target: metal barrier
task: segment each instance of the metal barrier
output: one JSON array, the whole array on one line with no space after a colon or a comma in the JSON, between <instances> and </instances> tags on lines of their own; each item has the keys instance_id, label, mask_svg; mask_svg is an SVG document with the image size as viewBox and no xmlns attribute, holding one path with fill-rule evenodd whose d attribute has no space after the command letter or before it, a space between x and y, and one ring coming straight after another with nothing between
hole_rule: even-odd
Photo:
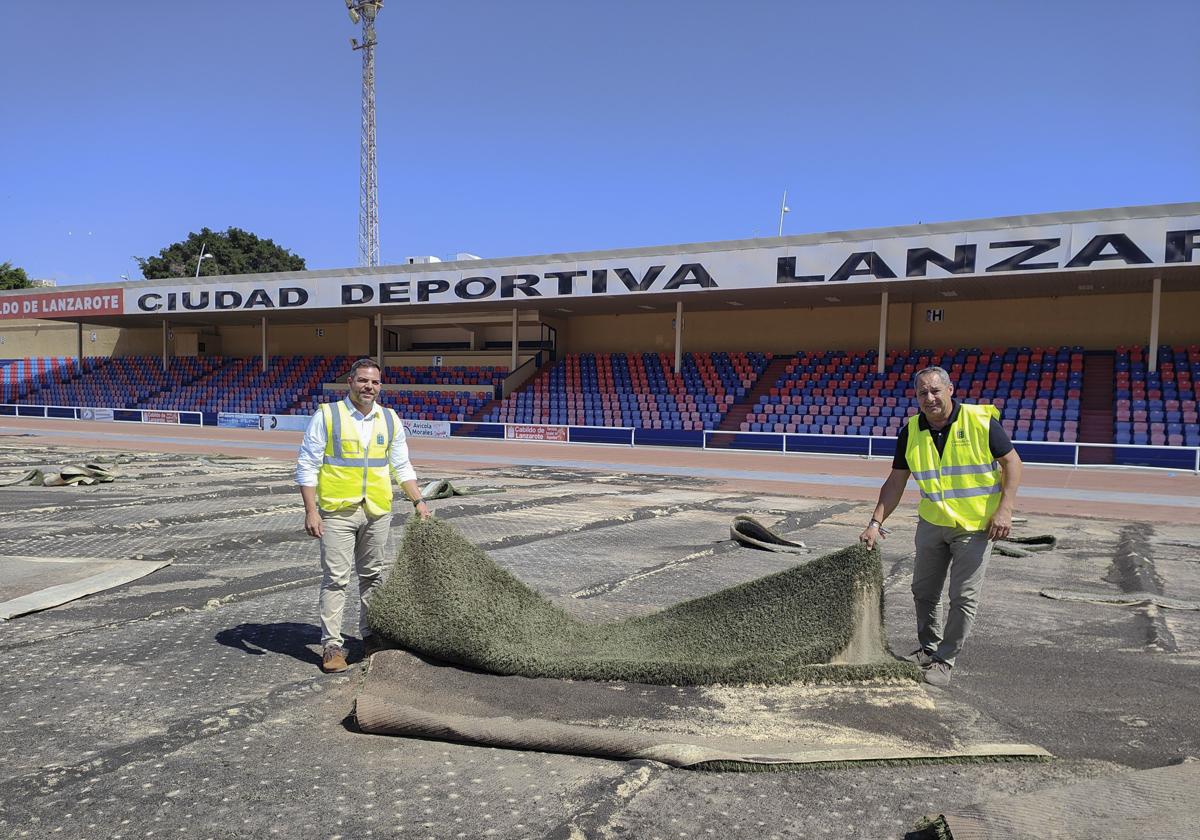
<instances>
[{"instance_id":1,"label":"metal barrier","mask_svg":"<svg viewBox=\"0 0 1200 840\"><path fill-rule=\"evenodd\" d=\"M451 422L451 436L465 437L563 443L587 443L630 446L636 445L636 432L640 431L631 427L579 426L552 424L528 424L477 422Z\"/></svg>"},{"instance_id":2,"label":"metal barrier","mask_svg":"<svg viewBox=\"0 0 1200 840\"><path fill-rule=\"evenodd\" d=\"M1086 467L1146 467L1192 471L1200 473L1200 447L1180 447L1093 443L1049 442L1014 440L1013 445L1025 463ZM832 455L849 455L870 458L895 456L897 438L882 436L834 435L728 431L704 431L704 448L727 449ZM1100 458L1081 458L1081 452L1096 452Z\"/></svg>"},{"instance_id":3,"label":"metal barrier","mask_svg":"<svg viewBox=\"0 0 1200 840\"><path fill-rule=\"evenodd\" d=\"M101 407L90 407L47 405L0 404L0 416L30 417L52 419L67 419L109 422L133 422L178 425L203 425L203 413L194 411Z\"/></svg>"},{"instance_id":4,"label":"metal barrier","mask_svg":"<svg viewBox=\"0 0 1200 840\"><path fill-rule=\"evenodd\" d=\"M631 446L674 446L802 454L839 455L872 458L892 458L896 451L896 437L876 436L804 434L764 432L663 430L627 427L451 422L451 435L457 437ZM1178 447L1122 444L1014 441L1014 446L1025 463L1087 467L1143 467L1200 472L1200 447ZM0 404L0 415L104 421L205 425L202 412L40 405ZM1095 452L1097 457L1081 459L1081 452Z\"/></svg>"}]
</instances>

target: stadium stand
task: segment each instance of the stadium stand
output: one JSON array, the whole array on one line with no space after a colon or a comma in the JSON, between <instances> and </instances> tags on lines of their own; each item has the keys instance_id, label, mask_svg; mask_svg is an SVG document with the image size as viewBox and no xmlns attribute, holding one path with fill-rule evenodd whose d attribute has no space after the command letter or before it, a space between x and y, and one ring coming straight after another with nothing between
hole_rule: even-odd
<instances>
[{"instance_id":1,"label":"stadium stand","mask_svg":"<svg viewBox=\"0 0 1200 840\"><path fill-rule=\"evenodd\" d=\"M1153 373L1148 372L1148 347L1118 347L1114 354L1114 439L1118 444L1182 446L1200 446L1200 426L1197 421L1197 402L1200 398L1200 344L1187 347L1163 345L1158 348L1157 370Z\"/></svg>"},{"instance_id":2,"label":"stadium stand","mask_svg":"<svg viewBox=\"0 0 1200 840\"><path fill-rule=\"evenodd\" d=\"M56 383L79 374L81 367L78 361L72 357L57 356L0 360L0 402L13 403L45 385ZM85 357L83 361L82 370L86 372L94 369L105 360L94 357Z\"/></svg>"},{"instance_id":3,"label":"stadium stand","mask_svg":"<svg viewBox=\"0 0 1200 840\"><path fill-rule=\"evenodd\" d=\"M10 403L205 412L238 412L272 414L311 413L318 404L331 398L321 385L342 379L352 360L349 356L271 357L269 371L262 372L261 357L227 359L220 357L175 357L168 372L161 371L161 360L155 357L84 358L82 367L69 357L12 360L2 366L3 402ZM380 402L413 419L466 420L490 400L494 386L502 380L508 369L493 366L463 367L388 367L385 374L388 383L479 385L479 391L385 391Z\"/></svg>"},{"instance_id":4,"label":"stadium stand","mask_svg":"<svg viewBox=\"0 0 1200 840\"><path fill-rule=\"evenodd\" d=\"M875 350L801 352L790 358L763 353L687 352L676 375L670 353L586 353L569 355L503 401L489 402L508 371L500 366L388 367L384 373L386 384L420 384L423 389L385 390L380 400L409 419L622 427L688 431L721 429L772 433L895 436L906 418L916 411L910 378L920 368L937 363L949 371L960 399L997 405L1005 428L1018 441L1074 442L1088 440L1126 445L1200 446L1200 345L1158 347L1158 370L1149 374L1147 347L1119 347L1113 352L1083 351L1081 347L966 348L889 353L879 374ZM260 358L176 357L165 373L158 357L58 357L0 360L0 402L12 403L205 412L310 413L331 395L321 386L341 379L352 360L349 356L273 357L265 373ZM1081 401L1087 403L1085 415L1098 415L1102 434L1080 436ZM1098 372L1106 380L1083 395L1085 379L1093 383Z\"/></svg>"},{"instance_id":5,"label":"stadium stand","mask_svg":"<svg viewBox=\"0 0 1200 840\"><path fill-rule=\"evenodd\" d=\"M843 351L799 352L773 387L752 406L738 427L740 431L809 434L896 436L905 419L917 410L910 381L916 371L935 364L948 370L958 398L974 403L991 403L1000 409L1003 426L1015 440L1073 442L1077 441L1084 354L1081 347L1051 349L1015 347L994 350L979 348L890 352L885 359L884 373L878 372L876 351L849 353Z\"/></svg>"},{"instance_id":6,"label":"stadium stand","mask_svg":"<svg viewBox=\"0 0 1200 840\"><path fill-rule=\"evenodd\" d=\"M151 357L123 357L113 358L85 357L82 367L69 358L44 374L30 378L12 402L67 406L95 406L121 408L137 408L140 402L160 393L173 390L203 374L220 361L210 359L182 358L172 370L164 372L158 359Z\"/></svg>"},{"instance_id":7,"label":"stadium stand","mask_svg":"<svg viewBox=\"0 0 1200 840\"><path fill-rule=\"evenodd\" d=\"M494 390L503 380L509 370L505 366L387 366L383 372L383 382L388 385L404 384L478 386L477 390L466 391L459 389L435 390L384 390L379 399L380 403L395 409L402 418L427 420L466 421L491 401ZM290 413L312 413L321 402L326 402L331 398L321 387L322 382L330 382L342 376L338 373L314 384L292 405ZM348 368L350 361L347 357L342 369Z\"/></svg>"},{"instance_id":8,"label":"stadium stand","mask_svg":"<svg viewBox=\"0 0 1200 840\"><path fill-rule=\"evenodd\" d=\"M532 382L476 419L482 422L565 424L587 426L612 426L672 430L715 430L731 407L748 393L771 360L771 353L684 353L679 374L674 373L674 355L663 353L572 354L534 378Z\"/></svg>"}]
</instances>

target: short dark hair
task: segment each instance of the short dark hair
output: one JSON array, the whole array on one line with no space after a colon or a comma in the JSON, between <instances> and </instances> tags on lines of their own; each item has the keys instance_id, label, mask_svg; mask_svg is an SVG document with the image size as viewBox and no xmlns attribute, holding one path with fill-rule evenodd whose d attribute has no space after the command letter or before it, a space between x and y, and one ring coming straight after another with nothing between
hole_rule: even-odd
<instances>
[{"instance_id":1,"label":"short dark hair","mask_svg":"<svg viewBox=\"0 0 1200 840\"><path fill-rule=\"evenodd\" d=\"M352 378L359 369L371 367L382 371L380 364L376 360L369 358L360 358L353 363L350 368L348 374L348 378Z\"/></svg>"}]
</instances>

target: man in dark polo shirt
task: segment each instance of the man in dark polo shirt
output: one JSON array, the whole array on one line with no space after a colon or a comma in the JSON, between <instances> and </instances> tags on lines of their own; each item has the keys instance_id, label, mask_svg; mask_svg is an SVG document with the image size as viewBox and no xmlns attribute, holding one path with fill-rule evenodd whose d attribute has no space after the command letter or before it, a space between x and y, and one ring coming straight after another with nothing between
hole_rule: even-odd
<instances>
[{"instance_id":1,"label":"man in dark polo shirt","mask_svg":"<svg viewBox=\"0 0 1200 840\"><path fill-rule=\"evenodd\" d=\"M922 667L924 681L937 686L948 685L952 669L972 626L993 541L1010 535L1014 502L1021 475L1021 461L999 420L995 406L965 404L952 399L954 390L946 370L932 366L917 373L913 379L920 412L909 419L899 434L891 472L882 486L873 516L859 538L871 548L887 534L881 525L899 504L910 476L915 479L921 494L912 587L920 647L906 658ZM944 625L941 613L941 593L948 574L950 606Z\"/></svg>"}]
</instances>

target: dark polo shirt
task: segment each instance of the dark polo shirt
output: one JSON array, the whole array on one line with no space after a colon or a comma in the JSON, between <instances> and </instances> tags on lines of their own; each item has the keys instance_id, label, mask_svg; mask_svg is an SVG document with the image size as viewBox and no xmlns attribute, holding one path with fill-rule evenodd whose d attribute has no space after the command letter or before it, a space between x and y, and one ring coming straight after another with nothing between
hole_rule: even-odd
<instances>
[{"instance_id":1,"label":"dark polo shirt","mask_svg":"<svg viewBox=\"0 0 1200 840\"><path fill-rule=\"evenodd\" d=\"M942 430L932 429L923 413L918 415L918 425L920 430L930 432L939 456L943 454L945 443L960 414L961 403L954 399L952 412L949 420ZM1014 447L1007 433L999 421L993 418L990 422L989 431L989 446L992 456L997 459L1009 453ZM910 470L906 456L909 423L906 421L897 437L897 447L892 466L895 469Z\"/></svg>"}]
</instances>

